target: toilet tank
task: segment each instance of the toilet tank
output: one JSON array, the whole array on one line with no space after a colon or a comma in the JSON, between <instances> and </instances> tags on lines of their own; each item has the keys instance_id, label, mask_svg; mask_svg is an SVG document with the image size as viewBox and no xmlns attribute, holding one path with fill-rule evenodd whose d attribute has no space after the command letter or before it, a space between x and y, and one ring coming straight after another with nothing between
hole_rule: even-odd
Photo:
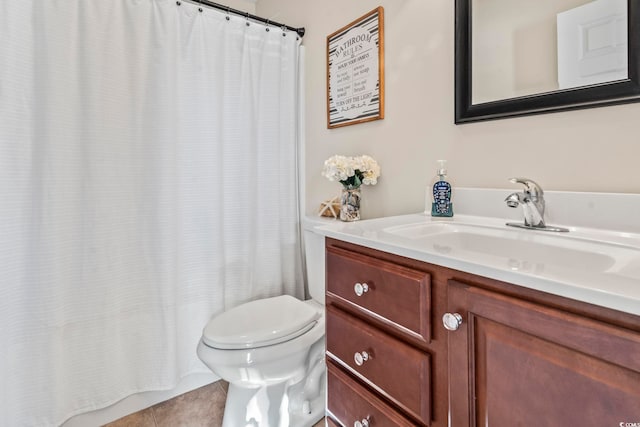
<instances>
[{"instance_id":1,"label":"toilet tank","mask_svg":"<svg viewBox=\"0 0 640 427\"><path fill-rule=\"evenodd\" d=\"M335 220L326 218L309 216L304 218L303 222L304 236L305 258L308 289L310 298L319 303L324 305L325 285L325 237L317 232L314 227L325 225L335 222Z\"/></svg>"}]
</instances>

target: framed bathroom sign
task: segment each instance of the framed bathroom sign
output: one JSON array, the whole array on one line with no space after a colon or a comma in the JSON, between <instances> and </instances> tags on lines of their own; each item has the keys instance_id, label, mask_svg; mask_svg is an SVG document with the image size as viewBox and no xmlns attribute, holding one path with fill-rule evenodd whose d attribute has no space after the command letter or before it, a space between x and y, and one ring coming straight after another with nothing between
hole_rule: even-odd
<instances>
[{"instance_id":1,"label":"framed bathroom sign","mask_svg":"<svg viewBox=\"0 0 640 427\"><path fill-rule=\"evenodd\" d=\"M384 11L382 7L378 7L327 37L327 128L335 128L384 118Z\"/></svg>"}]
</instances>

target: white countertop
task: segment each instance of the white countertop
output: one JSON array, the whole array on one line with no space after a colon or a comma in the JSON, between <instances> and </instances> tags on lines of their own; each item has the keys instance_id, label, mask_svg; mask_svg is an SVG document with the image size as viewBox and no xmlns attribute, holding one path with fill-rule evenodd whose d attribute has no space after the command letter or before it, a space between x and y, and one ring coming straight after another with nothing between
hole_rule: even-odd
<instances>
[{"instance_id":1,"label":"white countertop","mask_svg":"<svg viewBox=\"0 0 640 427\"><path fill-rule=\"evenodd\" d=\"M458 270L633 314L640 315L640 234L583 227L571 227L570 233L555 233L518 229L505 226L505 219L470 215L457 215L452 218L435 218L422 214L414 214L366 220L349 223L335 221L316 229L325 236L410 258Z\"/></svg>"}]
</instances>

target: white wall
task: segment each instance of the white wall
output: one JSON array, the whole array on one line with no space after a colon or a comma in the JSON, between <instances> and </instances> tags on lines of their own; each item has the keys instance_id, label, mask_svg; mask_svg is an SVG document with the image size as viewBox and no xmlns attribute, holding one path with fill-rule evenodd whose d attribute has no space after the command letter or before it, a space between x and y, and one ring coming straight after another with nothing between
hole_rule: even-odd
<instances>
[{"instance_id":1,"label":"white wall","mask_svg":"<svg viewBox=\"0 0 640 427\"><path fill-rule=\"evenodd\" d=\"M329 182L320 175L323 161L333 154L369 154L380 162L383 174L377 186L363 188L363 218L367 218L423 211L424 188L435 172L437 159L448 159L450 176L454 187L509 188L508 177L525 176L533 179L549 190L623 192L640 192L640 172L637 165L640 158L640 103L469 124L457 126L453 124L454 104L454 0L258 0L256 14L295 26L306 26L306 129L307 213L314 212L320 201L339 193L339 184ZM385 27L386 119L330 130L326 129L326 36L381 4L385 9Z\"/></svg>"}]
</instances>

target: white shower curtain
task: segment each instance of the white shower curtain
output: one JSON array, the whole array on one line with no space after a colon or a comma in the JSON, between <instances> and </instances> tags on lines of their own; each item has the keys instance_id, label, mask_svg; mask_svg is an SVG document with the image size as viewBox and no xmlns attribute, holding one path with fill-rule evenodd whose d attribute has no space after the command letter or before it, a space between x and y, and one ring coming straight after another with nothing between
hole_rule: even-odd
<instances>
[{"instance_id":1,"label":"white shower curtain","mask_svg":"<svg viewBox=\"0 0 640 427\"><path fill-rule=\"evenodd\" d=\"M72 415L106 406L134 392L172 388L183 375L206 370L194 352L202 329L212 314L254 298L286 294L302 297L296 166L298 44L296 34L265 26L207 8L199 13L197 5L173 0L0 0L0 384L0 426L56 426Z\"/></svg>"}]
</instances>

